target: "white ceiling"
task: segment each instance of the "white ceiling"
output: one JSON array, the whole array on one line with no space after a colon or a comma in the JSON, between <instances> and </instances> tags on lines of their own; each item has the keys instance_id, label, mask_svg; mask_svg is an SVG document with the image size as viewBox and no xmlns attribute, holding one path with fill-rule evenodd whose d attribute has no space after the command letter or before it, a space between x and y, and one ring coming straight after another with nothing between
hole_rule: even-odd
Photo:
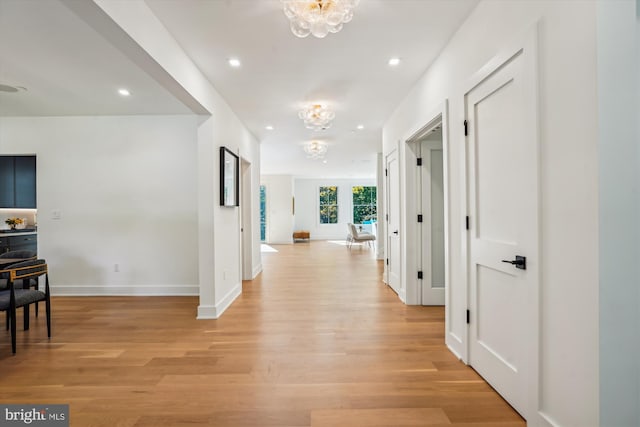
<instances>
[{"instance_id":1,"label":"white ceiling","mask_svg":"<svg viewBox=\"0 0 640 427\"><path fill-rule=\"evenodd\" d=\"M338 178L375 176L375 154L381 150L381 130L385 121L475 6L478 0L361 0L353 20L340 32L319 40L311 36L300 40L291 33L280 0L146 0L147 4L261 143L262 174L291 174L296 176ZM0 0L0 83L27 87L28 91L15 94L0 93L0 115L186 114L191 111L58 1ZM336 111L336 117L330 130L318 132L306 129L296 114L302 105L321 101ZM329 145L326 162L306 158L301 144L314 139L326 141ZM121 84L129 87L133 95L125 100L114 93ZM391 56L401 57L401 65L392 69L386 63ZM233 69L226 63L229 57L238 57L243 65ZM266 125L275 126L273 131L265 130ZM358 124L365 125L363 130L355 129Z\"/></svg>"},{"instance_id":2,"label":"white ceiling","mask_svg":"<svg viewBox=\"0 0 640 427\"><path fill-rule=\"evenodd\" d=\"M21 0L0 0L0 84L24 87L28 90L14 93L0 92L0 116L118 115L139 114L188 114L192 111L179 101L60 2L52 0L25 1ZM117 88L128 87L134 95L125 99L117 94Z\"/></svg>"}]
</instances>

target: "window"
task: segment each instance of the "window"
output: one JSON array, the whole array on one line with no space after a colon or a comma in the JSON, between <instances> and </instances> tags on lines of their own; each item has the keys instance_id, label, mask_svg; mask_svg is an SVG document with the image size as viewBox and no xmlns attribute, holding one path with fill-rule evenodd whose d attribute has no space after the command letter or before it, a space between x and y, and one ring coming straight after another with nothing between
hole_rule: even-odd
<instances>
[{"instance_id":1,"label":"window","mask_svg":"<svg viewBox=\"0 0 640 427\"><path fill-rule=\"evenodd\" d=\"M319 192L319 202L320 224L338 224L338 190L337 186L328 186L326 187L320 187Z\"/></svg>"},{"instance_id":2,"label":"window","mask_svg":"<svg viewBox=\"0 0 640 427\"><path fill-rule=\"evenodd\" d=\"M266 188L263 184L260 187L260 228L261 240L262 242L266 241Z\"/></svg>"},{"instance_id":3,"label":"window","mask_svg":"<svg viewBox=\"0 0 640 427\"><path fill-rule=\"evenodd\" d=\"M366 224L377 221L377 188L374 186L356 186L352 188L353 214L353 224Z\"/></svg>"}]
</instances>

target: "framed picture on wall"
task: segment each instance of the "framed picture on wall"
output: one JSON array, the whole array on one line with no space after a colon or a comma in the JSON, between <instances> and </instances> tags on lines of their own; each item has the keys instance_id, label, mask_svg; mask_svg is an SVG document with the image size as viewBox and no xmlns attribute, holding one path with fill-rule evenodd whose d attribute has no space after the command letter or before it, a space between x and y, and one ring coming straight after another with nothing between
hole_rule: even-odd
<instances>
[{"instance_id":1,"label":"framed picture on wall","mask_svg":"<svg viewBox=\"0 0 640 427\"><path fill-rule=\"evenodd\" d=\"M226 147L220 147L220 206L233 207L239 206L239 157Z\"/></svg>"}]
</instances>

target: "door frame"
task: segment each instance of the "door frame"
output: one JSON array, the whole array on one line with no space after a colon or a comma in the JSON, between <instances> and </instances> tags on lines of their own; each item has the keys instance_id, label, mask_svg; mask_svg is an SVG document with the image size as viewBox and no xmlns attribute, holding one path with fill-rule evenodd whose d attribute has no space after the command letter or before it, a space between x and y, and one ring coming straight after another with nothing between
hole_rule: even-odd
<instances>
[{"instance_id":1,"label":"door frame","mask_svg":"<svg viewBox=\"0 0 640 427\"><path fill-rule=\"evenodd\" d=\"M421 233L421 227L417 221L417 214L423 214L421 204L416 203L416 196L421 196L420 174L418 172L416 151L416 143L438 125L442 125L443 175L444 210L445 272L445 324L447 324L450 296L450 261L449 257L450 237L450 197L449 158L450 154L449 139L449 128L448 99L445 99L418 124L412 127L403 139L404 165L405 198L404 203L404 213L401 226L404 237L405 236L402 254L414 254L414 256L406 256L403 265L403 285L406 290L406 303L410 305L422 305L422 280L418 279L417 274L423 263L418 237ZM446 327L448 340L450 328ZM458 341L462 342L459 338L455 337Z\"/></svg>"},{"instance_id":2,"label":"door frame","mask_svg":"<svg viewBox=\"0 0 640 427\"><path fill-rule=\"evenodd\" d=\"M253 248L253 234L252 211L253 190L251 177L252 173L252 163L243 157L240 157L240 204L239 208L240 240L240 253L241 267L240 276L241 280L253 280L252 254Z\"/></svg>"},{"instance_id":3,"label":"door frame","mask_svg":"<svg viewBox=\"0 0 640 427\"><path fill-rule=\"evenodd\" d=\"M536 225L538 240L537 250L533 255L535 261L527 264L527 269L536 276L537 289L532 291L526 315L529 319L527 326L527 335L530 339L528 351L529 358L525 361L529 394L524 416L531 425L554 425L540 410L540 349L541 316L540 296L542 285L541 249L542 245L540 180L541 176L540 153L541 147L540 138L539 105L540 107L538 69L539 65L538 54L538 22L517 35L497 54L468 79L460 93L463 110L462 115L467 122L467 96L471 91L521 52L522 52L524 79L533 83L525 86L528 98L533 100L533 105L527 112L532 119L524 132L528 132L535 140L537 157L533 159L536 172L536 191L531 196L536 198ZM473 310L471 298L470 261L470 233L467 229L462 235L462 266L466 282L465 295L467 310ZM464 136L464 152L462 168L463 180L463 221L465 215L470 215L469 184L469 176L468 171L470 159L469 136ZM470 365L470 325L468 321L465 329L463 361Z\"/></svg>"}]
</instances>

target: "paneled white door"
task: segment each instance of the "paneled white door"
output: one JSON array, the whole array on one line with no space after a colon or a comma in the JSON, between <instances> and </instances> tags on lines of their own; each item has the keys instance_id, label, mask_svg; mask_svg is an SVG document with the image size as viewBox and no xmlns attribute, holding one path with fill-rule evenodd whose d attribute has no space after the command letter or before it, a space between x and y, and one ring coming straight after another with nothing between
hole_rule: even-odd
<instances>
[{"instance_id":1,"label":"paneled white door","mask_svg":"<svg viewBox=\"0 0 640 427\"><path fill-rule=\"evenodd\" d=\"M400 237L399 233L400 227L400 195L399 168L397 154L397 149L387 156L386 160L387 188L387 213L388 217L387 222L387 283L396 293L400 294L401 278L401 266Z\"/></svg>"},{"instance_id":2,"label":"paneled white door","mask_svg":"<svg viewBox=\"0 0 640 427\"><path fill-rule=\"evenodd\" d=\"M445 305L445 256L444 223L444 193L442 140L437 143L431 141L422 141L421 148L422 165L421 170L421 192L423 219L421 230L422 268L423 272L422 289L422 305Z\"/></svg>"},{"instance_id":3,"label":"paneled white door","mask_svg":"<svg viewBox=\"0 0 640 427\"><path fill-rule=\"evenodd\" d=\"M467 160L469 229L468 233L470 297L469 363L526 419L531 400L530 391L537 381L533 374L537 345L538 239L538 146L536 132L535 70L531 69L531 62L522 49L500 64L465 95L466 118L468 126L468 156Z\"/></svg>"}]
</instances>

